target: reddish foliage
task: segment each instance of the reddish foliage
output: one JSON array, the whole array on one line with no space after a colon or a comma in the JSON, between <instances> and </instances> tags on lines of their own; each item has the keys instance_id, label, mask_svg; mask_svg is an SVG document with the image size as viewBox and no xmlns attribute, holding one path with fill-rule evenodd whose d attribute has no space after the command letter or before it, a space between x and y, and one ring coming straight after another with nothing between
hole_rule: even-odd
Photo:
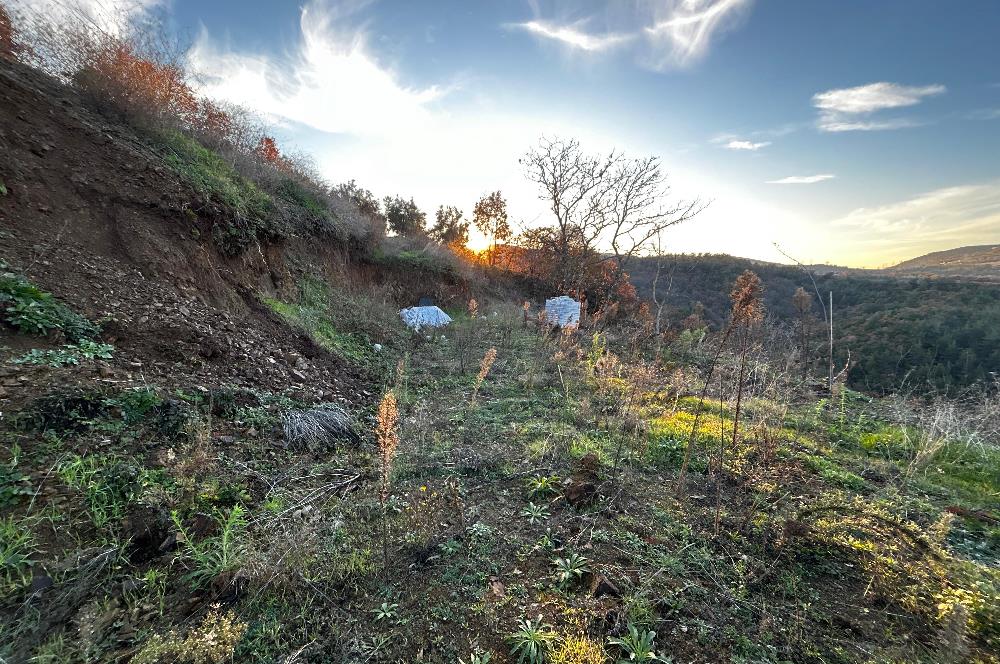
<instances>
[{"instance_id":1,"label":"reddish foliage","mask_svg":"<svg viewBox=\"0 0 1000 664\"><path fill-rule=\"evenodd\" d=\"M257 155L264 161L273 165L279 165L283 160L280 152L274 139L269 136L263 136L260 140L256 149Z\"/></svg>"},{"instance_id":2,"label":"reddish foliage","mask_svg":"<svg viewBox=\"0 0 1000 664\"><path fill-rule=\"evenodd\" d=\"M4 7L0 5L0 58L14 60L20 48L16 41L13 27L11 19Z\"/></svg>"},{"instance_id":3,"label":"reddish foliage","mask_svg":"<svg viewBox=\"0 0 1000 664\"><path fill-rule=\"evenodd\" d=\"M198 114L199 106L197 98L183 78L183 73L180 68L170 65L161 65L139 56L129 44L115 41L101 47L92 54L88 70L82 75L92 92L101 92L103 100L124 111L154 117L175 117L188 121Z\"/></svg>"}]
</instances>

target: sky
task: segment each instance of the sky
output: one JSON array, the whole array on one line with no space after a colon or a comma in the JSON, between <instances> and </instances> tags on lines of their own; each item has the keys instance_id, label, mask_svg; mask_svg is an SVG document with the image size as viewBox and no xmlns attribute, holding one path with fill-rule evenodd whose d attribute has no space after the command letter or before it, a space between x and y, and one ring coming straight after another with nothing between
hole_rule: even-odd
<instances>
[{"instance_id":1,"label":"sky","mask_svg":"<svg viewBox=\"0 0 1000 664\"><path fill-rule=\"evenodd\" d=\"M335 183L353 179L378 195L411 195L430 217L439 205L454 205L469 213L481 194L503 190L516 227L552 223L517 160L543 136L576 137L588 151L660 156L676 200L700 199L711 204L697 218L671 230L663 240L670 251L722 253L787 262L777 248L803 262L877 268L932 251L1000 240L1000 1L880 0L515 0L508 1L312 0L299 4L285 0L81 0L92 7L158 15L183 39L200 91L208 97L249 106L269 120L284 149L311 154L324 177ZM56 5L70 0L35 0Z\"/></svg>"}]
</instances>

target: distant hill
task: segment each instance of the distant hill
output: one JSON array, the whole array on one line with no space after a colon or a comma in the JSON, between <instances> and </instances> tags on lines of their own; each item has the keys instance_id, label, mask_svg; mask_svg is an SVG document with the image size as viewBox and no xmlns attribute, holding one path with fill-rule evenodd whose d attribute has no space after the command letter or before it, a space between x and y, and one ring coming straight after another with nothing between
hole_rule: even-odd
<instances>
[{"instance_id":1,"label":"distant hill","mask_svg":"<svg viewBox=\"0 0 1000 664\"><path fill-rule=\"evenodd\" d=\"M931 253L905 261L884 271L890 273L923 274L923 275L978 279L993 281L1000 281L1000 244L963 247Z\"/></svg>"},{"instance_id":2,"label":"distant hill","mask_svg":"<svg viewBox=\"0 0 1000 664\"><path fill-rule=\"evenodd\" d=\"M746 268L755 271L764 282L767 313L776 324L792 326L796 317L791 297L800 285L812 295L816 339L822 338L822 310L814 295L817 288L825 301L833 291L838 359L843 363L849 348L854 365L849 382L853 387L878 392L895 390L904 382L913 387L930 384L938 388L952 388L990 379L990 372L1000 369L1000 289L981 276L930 272L927 268L897 268L885 270L864 270L809 265L817 286L802 268L724 255L672 255L664 258L659 288L661 293L669 286L668 321L675 326L695 309L696 302L704 306L703 318L715 329L725 322L730 308L729 293L737 276ZM650 300L657 260L646 257L630 265L629 273L641 299ZM978 275L988 274L985 269L972 264Z\"/></svg>"}]
</instances>

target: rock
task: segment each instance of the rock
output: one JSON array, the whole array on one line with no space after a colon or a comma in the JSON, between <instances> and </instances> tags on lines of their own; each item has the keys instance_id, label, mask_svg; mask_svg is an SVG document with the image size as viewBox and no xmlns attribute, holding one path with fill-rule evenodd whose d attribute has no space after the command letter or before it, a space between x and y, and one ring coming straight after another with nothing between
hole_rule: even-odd
<instances>
[{"instance_id":1,"label":"rock","mask_svg":"<svg viewBox=\"0 0 1000 664\"><path fill-rule=\"evenodd\" d=\"M48 588L54 585L53 579L47 575L41 574L43 575L37 575L33 577L30 587L30 592L32 595L39 594Z\"/></svg>"},{"instance_id":2,"label":"rock","mask_svg":"<svg viewBox=\"0 0 1000 664\"><path fill-rule=\"evenodd\" d=\"M590 592L596 599L603 596L618 597L622 596L621 590L609 579L602 574L591 574L589 585Z\"/></svg>"}]
</instances>

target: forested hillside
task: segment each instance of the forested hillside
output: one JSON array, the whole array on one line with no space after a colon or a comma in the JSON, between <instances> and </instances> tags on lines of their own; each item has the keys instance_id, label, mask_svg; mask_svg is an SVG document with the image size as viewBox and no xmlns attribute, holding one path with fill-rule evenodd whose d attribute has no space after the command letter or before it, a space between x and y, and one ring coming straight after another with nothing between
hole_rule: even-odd
<instances>
[{"instance_id":1,"label":"forested hillside","mask_svg":"<svg viewBox=\"0 0 1000 664\"><path fill-rule=\"evenodd\" d=\"M833 291L835 331L835 355L839 367L845 363L850 350L852 366L848 383L856 388L882 393L905 387L916 390L964 388L977 381L988 380L1000 369L1000 290L994 285L947 279L891 276L881 271L868 275L859 270L815 272L815 289L809 275L801 268L719 255L673 255L662 258L659 292L665 295L670 311L670 322L677 324L703 304L705 322L717 327L728 313L728 285L743 269L752 269L763 279L768 315L775 324L793 327L800 323L792 297L800 286L811 296L811 309L807 316L808 333L815 341L811 350L819 362L826 334L823 309L814 292L818 289L825 301ZM657 259L646 257L632 264L630 274L641 297L651 299Z\"/></svg>"}]
</instances>

